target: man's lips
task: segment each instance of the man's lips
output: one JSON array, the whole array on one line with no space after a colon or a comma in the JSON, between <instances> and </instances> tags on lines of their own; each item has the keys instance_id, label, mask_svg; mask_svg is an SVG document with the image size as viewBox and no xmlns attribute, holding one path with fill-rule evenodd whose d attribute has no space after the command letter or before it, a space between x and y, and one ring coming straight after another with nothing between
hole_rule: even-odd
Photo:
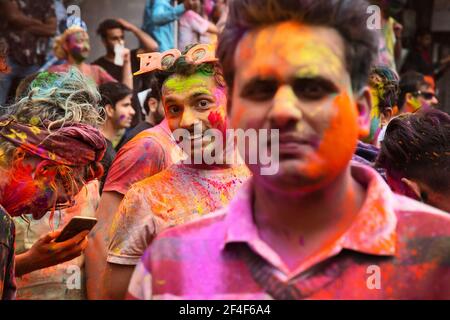
<instances>
[{"instance_id":1,"label":"man's lips","mask_svg":"<svg viewBox=\"0 0 450 320\"><path fill-rule=\"evenodd\" d=\"M307 138L296 134L280 134L279 139L279 151L280 155L302 155L309 151L311 151L317 148L320 140L308 137Z\"/></svg>"},{"instance_id":2,"label":"man's lips","mask_svg":"<svg viewBox=\"0 0 450 320\"><path fill-rule=\"evenodd\" d=\"M177 141L177 143L180 143L185 140L190 141L192 143L199 141L203 141L202 140L207 137L202 133L203 134L198 134L196 135L192 134L189 136L181 136Z\"/></svg>"}]
</instances>

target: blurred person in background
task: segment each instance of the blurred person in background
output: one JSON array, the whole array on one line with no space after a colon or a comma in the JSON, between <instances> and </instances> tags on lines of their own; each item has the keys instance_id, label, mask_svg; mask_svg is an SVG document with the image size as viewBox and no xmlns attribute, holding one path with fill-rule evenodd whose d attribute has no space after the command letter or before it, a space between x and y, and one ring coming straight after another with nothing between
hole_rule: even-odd
<instances>
[{"instance_id":1,"label":"blurred person in background","mask_svg":"<svg viewBox=\"0 0 450 320\"><path fill-rule=\"evenodd\" d=\"M404 5L404 1L394 0L372 0L371 2L376 5L381 9L381 27L379 41L379 46L378 57L375 65L387 66L393 70L397 70L396 66L401 57L402 47L402 35L403 27L399 22L394 19L393 14L396 10L400 10Z\"/></svg>"},{"instance_id":2,"label":"blurred person in background","mask_svg":"<svg viewBox=\"0 0 450 320\"><path fill-rule=\"evenodd\" d=\"M437 80L442 71L450 66L450 55L444 57L437 62L433 63L432 53L433 49L433 37L431 32L427 30L420 30L417 34L416 39L416 43L409 53L406 59L403 67L401 72L415 71L424 75L432 78L435 80Z\"/></svg>"},{"instance_id":3,"label":"blurred person in background","mask_svg":"<svg viewBox=\"0 0 450 320\"><path fill-rule=\"evenodd\" d=\"M117 81L113 77L100 66L89 64L85 62L89 55L90 51L89 36L84 28L77 26L72 26L65 30L64 33L55 40L54 49L56 57L66 60L65 64L55 65L49 68L49 72L67 72L71 67L75 67L81 71L86 76L94 81L96 85L100 85L104 83ZM131 72L130 53L128 49L124 49L123 53L124 69L122 82L130 88L133 88L132 76Z\"/></svg>"},{"instance_id":4,"label":"blurred person in background","mask_svg":"<svg viewBox=\"0 0 450 320\"><path fill-rule=\"evenodd\" d=\"M135 127L125 133L118 145L117 144L116 150L118 150L129 141L141 132L148 129L158 125L165 119L164 110L161 100L161 86L160 82L156 77L152 77L147 92L145 100L143 102L143 112L145 116L145 119Z\"/></svg>"},{"instance_id":5,"label":"blurred person in background","mask_svg":"<svg viewBox=\"0 0 450 320\"><path fill-rule=\"evenodd\" d=\"M32 81L32 87L27 96L19 99L13 106L10 113L0 119L0 208L0 223L3 224L0 239L0 298L15 298L15 273L20 276L68 261L80 256L87 245L87 232L82 232L67 241L54 243L61 230L27 237L23 233L18 240L28 239L31 243L34 236L38 239L33 245L29 242L25 245L24 251L15 258L14 250L15 230L11 217L31 215L33 219L38 220L51 211L50 220L56 210L72 207L76 196L87 182L94 180L102 175L103 171L100 162L106 147L104 139L99 131L95 128L101 121L97 104L99 97L97 90L76 69L67 74L42 74ZM50 283L50 274L54 281L58 276L50 271L46 276Z\"/></svg>"},{"instance_id":6,"label":"blurred person in background","mask_svg":"<svg viewBox=\"0 0 450 320\"><path fill-rule=\"evenodd\" d=\"M181 1L177 6L173 6L171 0L147 0L144 13L142 29L150 35L157 41L160 53L176 47L174 36L174 22L178 20L186 11L191 9L194 5L194 0L187 0Z\"/></svg>"},{"instance_id":7,"label":"blurred person in background","mask_svg":"<svg viewBox=\"0 0 450 320\"><path fill-rule=\"evenodd\" d=\"M0 74L0 105L5 105L8 99L8 97L13 100L15 88L10 90L14 82L18 82L27 76L37 71L45 61L47 52L50 46L50 40L56 33L57 25L53 0L44 0L40 1L28 0L0 0L0 33L6 40L8 47L7 63L11 72Z\"/></svg>"},{"instance_id":8,"label":"blurred person in background","mask_svg":"<svg viewBox=\"0 0 450 320\"><path fill-rule=\"evenodd\" d=\"M116 82L111 82L100 85L99 90L102 99L101 104L105 111L106 118L100 129L106 140L107 146L107 150L105 156L102 161L105 173L101 180L100 193L103 189L103 185L110 167L116 154L112 143L120 132L124 129L130 128L135 111L134 110L131 103L132 95L132 90L123 84Z\"/></svg>"},{"instance_id":9,"label":"blurred person in background","mask_svg":"<svg viewBox=\"0 0 450 320\"><path fill-rule=\"evenodd\" d=\"M414 113L407 113L393 119L388 125L377 162L377 166L386 169L388 182L393 191L423 202L450 213L450 115L434 108L425 107Z\"/></svg>"},{"instance_id":10,"label":"blurred person in background","mask_svg":"<svg viewBox=\"0 0 450 320\"><path fill-rule=\"evenodd\" d=\"M119 18L120 19L107 19L101 22L97 30L97 34L101 36L103 45L106 51L105 55L95 60L92 64L101 66L114 78L118 81L121 82L124 77L124 72L127 71L124 65L116 65L115 60L116 56L115 49L118 46L125 46L125 31L130 31L137 37L141 47L130 51L130 59L135 66L138 65L138 61L137 54L147 52L158 51L158 43L148 34L127 21ZM132 68L133 69L139 69L137 68Z\"/></svg>"},{"instance_id":11,"label":"blurred person in background","mask_svg":"<svg viewBox=\"0 0 450 320\"><path fill-rule=\"evenodd\" d=\"M436 107L439 102L436 95L434 87L429 83L424 75L413 71L411 71L401 75L399 84L400 90L398 101L399 113L411 112L415 112L424 106Z\"/></svg>"},{"instance_id":12,"label":"blurred person in background","mask_svg":"<svg viewBox=\"0 0 450 320\"><path fill-rule=\"evenodd\" d=\"M370 136L365 140L379 148L380 143L384 136L386 127L390 120L395 115L399 91L399 77L395 71L385 66L377 66L372 68L369 77L369 85L372 98L371 117L371 123L369 135Z\"/></svg>"},{"instance_id":13,"label":"blurred person in background","mask_svg":"<svg viewBox=\"0 0 450 320\"><path fill-rule=\"evenodd\" d=\"M211 35L218 35L218 29L215 24L211 22L205 17L201 0L192 0L192 8L184 13L179 20L179 25L178 48L179 50L183 51L187 46L198 43L202 43L209 44L215 41L211 39Z\"/></svg>"}]
</instances>

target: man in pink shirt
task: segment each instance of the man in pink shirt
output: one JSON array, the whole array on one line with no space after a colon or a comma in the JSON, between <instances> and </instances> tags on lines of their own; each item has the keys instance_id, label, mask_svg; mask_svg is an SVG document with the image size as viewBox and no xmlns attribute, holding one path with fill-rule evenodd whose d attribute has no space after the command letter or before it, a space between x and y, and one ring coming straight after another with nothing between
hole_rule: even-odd
<instances>
[{"instance_id":1,"label":"man in pink shirt","mask_svg":"<svg viewBox=\"0 0 450 320\"><path fill-rule=\"evenodd\" d=\"M370 66L377 52L376 35L366 27L368 2L361 0L283 0L235 0L230 3L230 17L219 42L218 53L225 72L225 78L231 91L230 117L233 128L279 130L279 171L272 175L261 175L261 165L249 165L254 177L238 193L229 206L208 217L165 231L158 236L144 255L133 276L129 288L129 298L149 299L450 299L450 216L439 210L393 193L381 177L371 168L350 162L359 138L367 135L369 127L370 95L367 83ZM268 145L278 142L269 140Z\"/></svg>"}]
</instances>

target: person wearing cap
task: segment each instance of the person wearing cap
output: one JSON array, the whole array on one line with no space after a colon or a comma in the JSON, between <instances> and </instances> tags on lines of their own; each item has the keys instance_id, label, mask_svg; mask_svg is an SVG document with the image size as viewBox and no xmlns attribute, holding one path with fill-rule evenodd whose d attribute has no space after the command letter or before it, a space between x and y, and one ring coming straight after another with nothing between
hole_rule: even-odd
<instances>
[{"instance_id":1,"label":"person wearing cap","mask_svg":"<svg viewBox=\"0 0 450 320\"><path fill-rule=\"evenodd\" d=\"M0 297L4 299L14 299L16 290L15 273L19 276L73 259L79 256L87 245L87 232L83 232L68 240L60 243L54 241L60 234L60 230L45 234L25 253L14 258L15 227L11 217L27 216L38 221L50 211L52 216L56 210L60 210L74 206L75 197L89 181L99 178L103 172L100 162L106 149L105 141L99 130L95 128L102 122L97 105L99 94L77 70L72 70L67 74L41 74L31 84L29 94L16 102L11 112L0 119L0 225Z\"/></svg>"}]
</instances>

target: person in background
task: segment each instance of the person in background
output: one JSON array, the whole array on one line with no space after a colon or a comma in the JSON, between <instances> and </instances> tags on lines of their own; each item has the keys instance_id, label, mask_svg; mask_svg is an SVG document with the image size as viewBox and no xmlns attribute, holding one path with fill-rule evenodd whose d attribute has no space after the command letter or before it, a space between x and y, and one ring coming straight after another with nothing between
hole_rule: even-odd
<instances>
[{"instance_id":1,"label":"person in background","mask_svg":"<svg viewBox=\"0 0 450 320\"><path fill-rule=\"evenodd\" d=\"M38 71L38 72L42 72L47 71L49 67L59 62L58 58L55 57L53 48L55 39L58 36L67 28L67 10L62 0L53 0L55 11L55 15L57 27L56 30L55 37L50 39L50 44L47 49L45 61L44 63Z\"/></svg>"},{"instance_id":2,"label":"person in background","mask_svg":"<svg viewBox=\"0 0 450 320\"><path fill-rule=\"evenodd\" d=\"M127 21L119 18L120 19L107 19L101 22L97 30L97 34L102 38L102 42L106 51L105 55L95 60L92 64L101 66L105 70L118 81L121 82L124 77L124 72L127 71L125 65L121 66L114 63L115 59L115 47L119 45L125 46L125 31L131 31L136 37L140 44L140 48L131 50L130 54L130 58L132 61L132 69L134 70L133 66L138 64L137 54L141 53L157 51L158 49L158 45L154 39L148 34Z\"/></svg>"},{"instance_id":3,"label":"person in background","mask_svg":"<svg viewBox=\"0 0 450 320\"><path fill-rule=\"evenodd\" d=\"M393 119L388 125L377 162L377 166L385 169L390 187L396 192L413 198L450 213L450 115L434 108L425 107L414 113L407 113Z\"/></svg>"},{"instance_id":4,"label":"person in background","mask_svg":"<svg viewBox=\"0 0 450 320\"><path fill-rule=\"evenodd\" d=\"M0 74L0 105L4 106L9 97L13 100L15 89L10 90L14 81L18 82L22 79L38 70L45 60L51 38L56 34L57 25L53 0L44 0L40 1L30 0L0 0L0 37L4 37L8 45L8 52L7 63L10 68L10 72Z\"/></svg>"},{"instance_id":5,"label":"person in background","mask_svg":"<svg viewBox=\"0 0 450 320\"><path fill-rule=\"evenodd\" d=\"M154 38L158 44L159 51L162 52L176 47L176 44L174 40L174 21L177 21L185 12L193 7L193 0L186 0L176 6L171 5L171 0L147 0L144 12L142 29Z\"/></svg>"},{"instance_id":6,"label":"person in background","mask_svg":"<svg viewBox=\"0 0 450 320\"><path fill-rule=\"evenodd\" d=\"M419 30L416 36L416 43L409 53L406 59L403 67L401 72L405 73L409 71L414 71L433 78L434 80L438 80L439 76L446 68L450 66L450 55L443 58L439 61L433 64L432 49L433 51L433 36L429 30L421 29L423 30Z\"/></svg>"},{"instance_id":7,"label":"person in background","mask_svg":"<svg viewBox=\"0 0 450 320\"><path fill-rule=\"evenodd\" d=\"M84 269L84 254L85 244L72 248L66 244L60 247L59 252L45 252L53 245L54 235L53 231L61 229L75 216L94 217L100 199L99 190L99 180L93 180L86 184L74 198L74 206L64 209L57 210L53 218L49 212L40 220L34 220L30 214L13 218L16 229L16 264L17 300L86 300ZM75 281L70 279L75 270L80 270L80 278ZM77 257L73 258L78 250L81 254Z\"/></svg>"},{"instance_id":8,"label":"person in background","mask_svg":"<svg viewBox=\"0 0 450 320\"><path fill-rule=\"evenodd\" d=\"M396 72L388 67L382 66L373 67L369 76L369 83L372 99L371 120L371 124L369 136L365 140L379 148L381 142L384 136L387 124L394 115L394 109L396 108L399 92L399 77Z\"/></svg>"},{"instance_id":9,"label":"person in background","mask_svg":"<svg viewBox=\"0 0 450 320\"><path fill-rule=\"evenodd\" d=\"M72 26L65 30L63 34L56 39L54 47L55 54L58 59L65 59L66 63L52 66L48 70L51 72L67 72L69 69L74 67L80 70L84 75L93 80L95 84L100 85L104 83L117 81L102 68L96 65L92 65L85 62L89 55L90 51L89 36L85 29L78 26ZM124 68L129 71L123 73L122 83L123 83L132 89L133 87L130 58L130 54L128 49L124 49L123 57L124 63Z\"/></svg>"},{"instance_id":10,"label":"person in background","mask_svg":"<svg viewBox=\"0 0 450 320\"><path fill-rule=\"evenodd\" d=\"M398 102L399 113L414 112L424 106L436 107L439 103L434 88L427 80L424 75L413 71L410 71L401 75L399 85L400 91Z\"/></svg>"},{"instance_id":11,"label":"person in background","mask_svg":"<svg viewBox=\"0 0 450 320\"><path fill-rule=\"evenodd\" d=\"M178 49L182 51L188 46L194 44L199 43L203 43L208 44L212 42L209 38L210 34L218 35L218 30L216 26L206 18L204 16L203 11L202 0L192 0L192 8L184 13L179 20Z\"/></svg>"},{"instance_id":12,"label":"person in background","mask_svg":"<svg viewBox=\"0 0 450 320\"><path fill-rule=\"evenodd\" d=\"M125 20L120 19L107 19L101 22L98 27L97 33L102 38L102 42L106 50L106 54L92 63L103 68L119 82L124 78L124 72L128 72L126 64L118 65L115 62L116 54L120 54L120 48L117 53L115 48L125 47L125 31L131 31L139 41L140 47L130 51L131 71L136 72L139 68L139 60L138 55L143 53L157 51L159 46L152 37L142 30ZM134 127L143 120L143 115L138 100L137 93L146 89L145 85L148 80L145 75L133 76L133 97L132 102L135 113L131 127ZM116 140L115 145L119 142Z\"/></svg>"},{"instance_id":13,"label":"person in background","mask_svg":"<svg viewBox=\"0 0 450 320\"><path fill-rule=\"evenodd\" d=\"M175 164L158 174L134 184L125 196L111 226L110 233L111 239L108 250L107 266L104 272L103 291L104 298L113 299L124 299L127 291L130 278L136 265L151 242L164 229L187 223L227 205L250 175L248 168L240 161L229 163L225 162L227 143L235 137L226 137L227 111L227 90L220 65L215 58L215 48L210 45L203 62L189 62L188 57L200 47L192 44L166 71L166 77L162 87L162 99L166 116L171 131L183 130L187 133L180 142L189 160ZM223 157L209 162L202 156L199 162L194 161L196 151L202 155L212 150ZM219 135L208 141L208 133L211 128ZM185 139L189 139L189 143L185 144Z\"/></svg>"},{"instance_id":14,"label":"person in background","mask_svg":"<svg viewBox=\"0 0 450 320\"><path fill-rule=\"evenodd\" d=\"M218 30L220 34L225 26L225 25L228 15L228 9L227 0L217 0L215 3L214 9L212 15L212 19L213 23L215 23L218 29Z\"/></svg>"},{"instance_id":15,"label":"person in background","mask_svg":"<svg viewBox=\"0 0 450 320\"><path fill-rule=\"evenodd\" d=\"M396 66L401 57L402 47L402 36L403 26L392 17L390 10L392 0L372 0L372 3L380 7L381 11L381 29L380 31L378 55L375 65L386 66L393 70L397 70Z\"/></svg>"},{"instance_id":16,"label":"person in background","mask_svg":"<svg viewBox=\"0 0 450 320\"><path fill-rule=\"evenodd\" d=\"M60 229L69 222L72 217L77 216L93 217L99 201L99 180L93 180L86 184L74 198L74 207L58 210L54 218L50 213L45 215L42 219L34 220L31 214L13 218L16 229L16 265L17 299L48 300L81 300L86 298L84 282L84 259L83 254L69 261L72 252L63 247L58 252L44 251L48 246L52 245L54 229ZM26 98L35 91L34 85L51 85L42 81L52 77L48 72L32 74L20 82L16 92L16 101ZM67 291L69 278L74 266L81 271L79 286L75 285ZM97 107L93 105L95 113ZM37 78L35 84L32 82ZM79 250L84 249L79 246Z\"/></svg>"},{"instance_id":17,"label":"person in background","mask_svg":"<svg viewBox=\"0 0 450 320\"><path fill-rule=\"evenodd\" d=\"M12 112L0 119L0 196L0 222L4 228L0 235L0 298L15 298L15 284L14 279L15 269L21 275L69 261L79 256L87 246L87 232L82 232L67 241L58 243L54 241L60 234L60 230L43 235L28 251L14 257L14 225L10 217L16 217L29 214L36 220L40 219L50 211L52 215L57 210L73 206L74 198L86 183L101 176L103 172L100 162L106 147L104 139L99 131L94 128L102 120L97 109L98 92L78 71L73 71L68 74L44 74L33 81L30 94L16 102L13 107Z\"/></svg>"},{"instance_id":18,"label":"person in background","mask_svg":"<svg viewBox=\"0 0 450 320\"><path fill-rule=\"evenodd\" d=\"M161 85L159 80L155 77L151 77L151 79L145 100L143 102L143 110L145 115L145 119L135 127L125 133L118 145L116 146L116 150L118 150L132 139L141 132L148 129L158 125L165 119L164 110L161 100Z\"/></svg>"},{"instance_id":19,"label":"person in background","mask_svg":"<svg viewBox=\"0 0 450 320\"><path fill-rule=\"evenodd\" d=\"M100 192L102 192L104 183L110 167L116 154L112 142L122 130L130 128L133 117L135 113L131 102L132 94L132 90L123 84L116 82L111 82L100 85L99 90L102 99L101 104L105 111L106 119L100 129L106 140L107 146L107 150L105 156L102 161L104 167L105 173L101 180Z\"/></svg>"}]
</instances>

